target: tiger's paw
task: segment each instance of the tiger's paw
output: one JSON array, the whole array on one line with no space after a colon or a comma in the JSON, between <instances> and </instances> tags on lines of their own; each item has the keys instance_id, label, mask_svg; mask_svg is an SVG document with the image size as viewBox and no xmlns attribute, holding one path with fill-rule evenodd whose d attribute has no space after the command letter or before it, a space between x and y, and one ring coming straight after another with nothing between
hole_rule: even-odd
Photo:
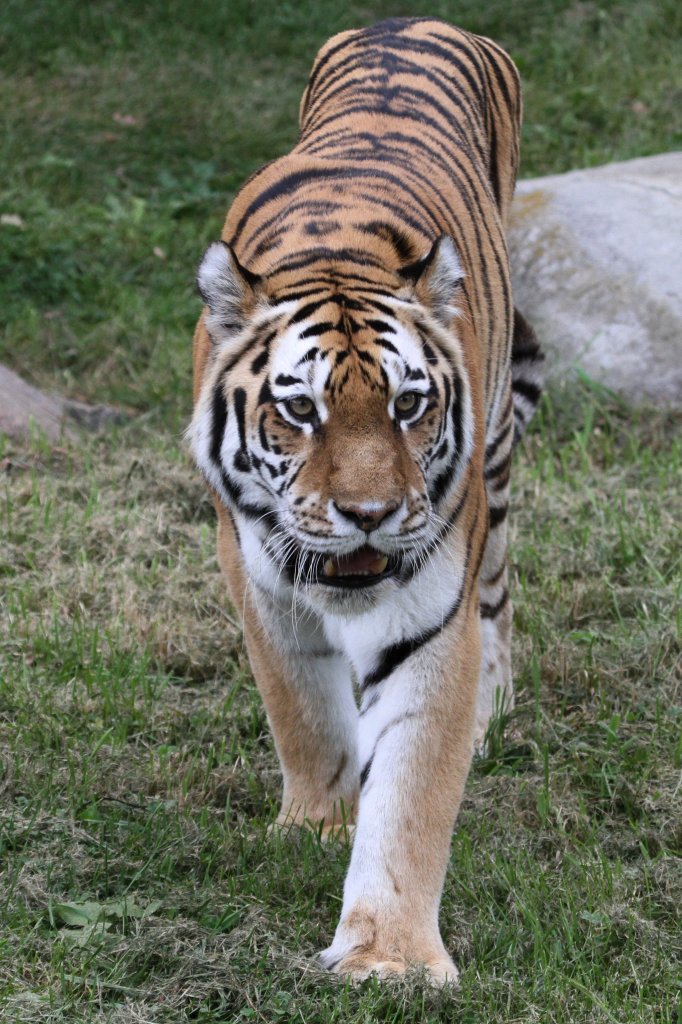
<instances>
[{"instance_id":1,"label":"tiger's paw","mask_svg":"<svg viewBox=\"0 0 682 1024\"><path fill-rule=\"evenodd\" d=\"M452 959L446 954L436 958L423 959L417 952L408 960L402 956L393 952L387 952L383 957L379 951L353 950L338 960L331 947L319 956L322 966L334 973L351 979L356 984L375 974L381 981L403 975L409 968L422 967L425 971L428 982L434 987L440 988L446 985L458 985L459 973Z\"/></svg>"},{"instance_id":2,"label":"tiger's paw","mask_svg":"<svg viewBox=\"0 0 682 1024\"><path fill-rule=\"evenodd\" d=\"M338 842L352 845L355 829L354 815L352 809L349 814L344 808L341 813L337 807L332 812L326 815L310 817L302 810L295 814L280 812L275 822L267 828L269 833L279 832L281 834L286 834L293 829L304 829L316 833L322 842Z\"/></svg>"},{"instance_id":3,"label":"tiger's paw","mask_svg":"<svg viewBox=\"0 0 682 1024\"><path fill-rule=\"evenodd\" d=\"M320 954L320 964L331 972L349 978L354 982L360 982L373 975L385 980L402 975L411 968L423 968L431 986L458 985L459 972L438 935L427 941L420 941L407 935L401 940L402 929L398 926L391 929L390 921L381 930L387 938L381 940L373 915L365 914L354 924L350 922L358 914L351 914L348 922L339 925L332 945Z\"/></svg>"}]
</instances>

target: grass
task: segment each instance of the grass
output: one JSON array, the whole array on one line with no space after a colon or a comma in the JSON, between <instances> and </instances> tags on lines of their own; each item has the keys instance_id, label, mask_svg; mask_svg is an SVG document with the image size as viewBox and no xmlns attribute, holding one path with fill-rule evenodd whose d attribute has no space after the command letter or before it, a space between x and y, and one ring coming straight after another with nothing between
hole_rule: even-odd
<instances>
[{"instance_id":1,"label":"grass","mask_svg":"<svg viewBox=\"0 0 682 1024\"><path fill-rule=\"evenodd\" d=\"M371 981L355 990L318 971L313 956L333 935L348 852L311 834L271 835L280 779L268 728L215 564L213 513L178 439L189 409L189 339L197 308L191 273L204 244L216 235L230 196L252 167L287 147L295 136L295 106L315 49L332 31L406 9L406 4L219 4L9 3L0 14L2 165L0 212L19 215L22 225L0 225L0 357L40 384L131 409L133 420L105 437L52 448L42 440L2 443L0 517L0 1015L7 1024L266 1021L341 1022L598 1022L678 1024L682 1021L682 874L679 519L682 460L679 417L631 410L579 377L552 389L516 462L513 535L517 707L493 730L488 757L474 764L453 844L441 919L444 937L463 970L459 992L430 993L414 978L383 988ZM670 3L463 2L429 9L501 40L515 56L526 78L525 174L537 174L673 148L682 85L674 61L680 6Z\"/></svg>"}]
</instances>

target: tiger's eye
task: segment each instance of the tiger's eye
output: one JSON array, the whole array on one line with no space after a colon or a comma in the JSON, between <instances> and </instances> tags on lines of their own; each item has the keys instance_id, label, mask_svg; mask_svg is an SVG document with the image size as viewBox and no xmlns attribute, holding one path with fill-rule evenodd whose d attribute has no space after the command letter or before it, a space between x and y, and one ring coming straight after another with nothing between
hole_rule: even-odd
<instances>
[{"instance_id":1,"label":"tiger's eye","mask_svg":"<svg viewBox=\"0 0 682 1024\"><path fill-rule=\"evenodd\" d=\"M305 396L297 396L286 401L286 406L291 415L302 420L309 420L315 414L315 406L313 401L309 398Z\"/></svg>"},{"instance_id":2,"label":"tiger's eye","mask_svg":"<svg viewBox=\"0 0 682 1024\"><path fill-rule=\"evenodd\" d=\"M417 409L421 396L416 392L405 392L396 397L394 404L395 409L398 416L406 417L412 414Z\"/></svg>"}]
</instances>

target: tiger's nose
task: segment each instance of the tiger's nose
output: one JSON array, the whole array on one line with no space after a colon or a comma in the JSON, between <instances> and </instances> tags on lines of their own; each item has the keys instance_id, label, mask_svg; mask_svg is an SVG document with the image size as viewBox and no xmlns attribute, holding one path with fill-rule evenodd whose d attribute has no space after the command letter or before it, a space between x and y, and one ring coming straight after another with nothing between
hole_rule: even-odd
<instances>
[{"instance_id":1,"label":"tiger's nose","mask_svg":"<svg viewBox=\"0 0 682 1024\"><path fill-rule=\"evenodd\" d=\"M383 520L400 506L401 502L396 500L385 502L370 501L358 503L333 502L335 508L342 516L348 519L365 532L370 532L378 527Z\"/></svg>"}]
</instances>

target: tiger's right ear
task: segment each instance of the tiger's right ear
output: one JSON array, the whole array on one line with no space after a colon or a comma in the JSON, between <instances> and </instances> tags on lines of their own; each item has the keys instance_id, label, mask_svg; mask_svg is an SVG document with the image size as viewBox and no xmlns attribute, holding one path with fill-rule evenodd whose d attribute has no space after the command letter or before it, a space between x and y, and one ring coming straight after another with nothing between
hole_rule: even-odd
<instances>
[{"instance_id":1,"label":"tiger's right ear","mask_svg":"<svg viewBox=\"0 0 682 1024\"><path fill-rule=\"evenodd\" d=\"M417 296L445 326L449 325L456 312L456 296L464 278L464 272L453 240L448 235L440 235L433 244L429 252L419 260L400 270L398 274L412 285Z\"/></svg>"},{"instance_id":2,"label":"tiger's right ear","mask_svg":"<svg viewBox=\"0 0 682 1024\"><path fill-rule=\"evenodd\" d=\"M263 279L242 266L231 247L224 240L210 244L197 271L197 285L201 296L208 308L206 326L212 341L219 344L230 339L242 329L255 307L262 292Z\"/></svg>"}]
</instances>

